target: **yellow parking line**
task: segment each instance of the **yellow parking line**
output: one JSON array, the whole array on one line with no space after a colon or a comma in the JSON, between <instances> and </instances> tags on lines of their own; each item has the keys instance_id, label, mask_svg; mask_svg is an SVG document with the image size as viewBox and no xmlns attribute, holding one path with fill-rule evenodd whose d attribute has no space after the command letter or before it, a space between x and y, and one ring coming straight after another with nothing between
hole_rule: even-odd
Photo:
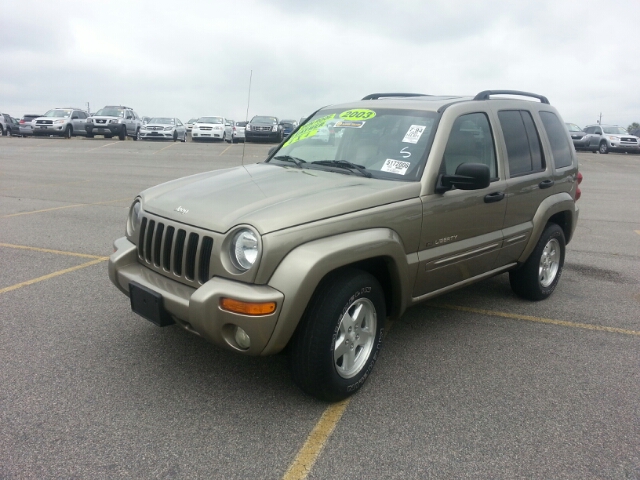
<instances>
[{"instance_id":1,"label":"yellow parking line","mask_svg":"<svg viewBox=\"0 0 640 480\"><path fill-rule=\"evenodd\" d=\"M172 147L176 145L178 143L176 142L173 143L167 146L162 148L154 153L154 155L158 153L159 152Z\"/></svg>"},{"instance_id":2,"label":"yellow parking line","mask_svg":"<svg viewBox=\"0 0 640 480\"><path fill-rule=\"evenodd\" d=\"M103 257L84 263L80 265L62 270L30 280L23 282L7 287L0 289L0 294L1 294L18 289L22 287L34 284L43 281L68 273L88 267L108 260L109 257Z\"/></svg>"},{"instance_id":3,"label":"yellow parking line","mask_svg":"<svg viewBox=\"0 0 640 480\"><path fill-rule=\"evenodd\" d=\"M433 307L448 309L483 314L481 315L495 316L512 319L523 320L541 323L599 331L604 331L612 333L618 333L627 335L640 336L640 331L629 330L620 328L589 324L564 321L532 316L495 311L445 304L428 304Z\"/></svg>"},{"instance_id":4,"label":"yellow parking line","mask_svg":"<svg viewBox=\"0 0 640 480\"><path fill-rule=\"evenodd\" d=\"M230 145L220 153L219 156L221 156L230 148L231 148L232 145Z\"/></svg>"},{"instance_id":5,"label":"yellow parking line","mask_svg":"<svg viewBox=\"0 0 640 480\"><path fill-rule=\"evenodd\" d=\"M108 143L95 148L90 149L86 152L89 152L106 147L112 145L114 145L119 143L121 142L111 142L113 143Z\"/></svg>"},{"instance_id":6,"label":"yellow parking line","mask_svg":"<svg viewBox=\"0 0 640 480\"><path fill-rule=\"evenodd\" d=\"M60 183L40 184L26 185L10 187L1 189L0 191L5 192L3 191L22 188L33 188L53 186L64 186L75 185L83 183L88 183L94 180L80 180L82 181L70 182Z\"/></svg>"},{"instance_id":7,"label":"yellow parking line","mask_svg":"<svg viewBox=\"0 0 640 480\"><path fill-rule=\"evenodd\" d=\"M309 435L305 443L284 475L282 480L302 480L307 477L329 438L343 414L351 399L349 398L327 408L318 422Z\"/></svg>"},{"instance_id":8,"label":"yellow parking line","mask_svg":"<svg viewBox=\"0 0 640 480\"><path fill-rule=\"evenodd\" d=\"M79 207L85 206L106 205L104 204L114 203L130 199L132 197L127 197L123 198L109 201L92 203L87 203L75 204L57 207L53 207L48 209L37 210L35 211L23 212L1 216L0 218L6 218L45 212L63 209Z\"/></svg>"},{"instance_id":9,"label":"yellow parking line","mask_svg":"<svg viewBox=\"0 0 640 480\"><path fill-rule=\"evenodd\" d=\"M106 258L103 256L95 255L64 251L29 246L3 243L0 243L0 247L29 250L33 251L45 253L51 253L55 254L73 256L86 258L101 259Z\"/></svg>"}]
</instances>

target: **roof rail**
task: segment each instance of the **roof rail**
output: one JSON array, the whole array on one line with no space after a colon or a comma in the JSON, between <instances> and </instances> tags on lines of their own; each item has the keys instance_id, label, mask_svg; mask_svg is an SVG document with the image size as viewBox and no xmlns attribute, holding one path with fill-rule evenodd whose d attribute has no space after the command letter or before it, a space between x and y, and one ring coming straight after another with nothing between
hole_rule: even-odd
<instances>
[{"instance_id":1,"label":"roof rail","mask_svg":"<svg viewBox=\"0 0 640 480\"><path fill-rule=\"evenodd\" d=\"M374 100L387 97L387 98L392 97L412 97L431 96L431 95L415 93L375 93L366 96L361 100Z\"/></svg>"},{"instance_id":2,"label":"roof rail","mask_svg":"<svg viewBox=\"0 0 640 480\"><path fill-rule=\"evenodd\" d=\"M541 103L550 104L549 100L544 96L528 92L513 90L486 90L477 94L474 98L474 100L489 100L491 95L500 95L498 94L512 95L525 96L539 99Z\"/></svg>"}]
</instances>

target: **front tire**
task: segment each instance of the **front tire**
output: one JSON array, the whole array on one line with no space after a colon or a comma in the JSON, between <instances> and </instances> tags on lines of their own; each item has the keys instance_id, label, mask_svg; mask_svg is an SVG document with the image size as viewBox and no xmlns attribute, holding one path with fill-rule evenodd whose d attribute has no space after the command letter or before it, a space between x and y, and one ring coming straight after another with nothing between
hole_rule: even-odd
<instances>
[{"instance_id":1,"label":"front tire","mask_svg":"<svg viewBox=\"0 0 640 480\"><path fill-rule=\"evenodd\" d=\"M125 125L123 129L122 128L118 135L119 140L123 141L126 140L126 134L127 136L126 127Z\"/></svg>"},{"instance_id":2,"label":"front tire","mask_svg":"<svg viewBox=\"0 0 640 480\"><path fill-rule=\"evenodd\" d=\"M178 136L176 131L174 131L173 136L173 142L177 142Z\"/></svg>"},{"instance_id":3,"label":"front tire","mask_svg":"<svg viewBox=\"0 0 640 480\"><path fill-rule=\"evenodd\" d=\"M69 139L72 137L72 129L71 125L67 125L64 132L64 138Z\"/></svg>"},{"instance_id":4,"label":"front tire","mask_svg":"<svg viewBox=\"0 0 640 480\"><path fill-rule=\"evenodd\" d=\"M347 398L361 388L373 368L381 349L386 313L384 294L381 286L374 276L364 271L350 268L333 273L322 282L312 298L293 338L290 357L293 380L304 392L324 401L335 402Z\"/></svg>"},{"instance_id":5,"label":"front tire","mask_svg":"<svg viewBox=\"0 0 640 480\"><path fill-rule=\"evenodd\" d=\"M137 129L135 135L133 136L133 140L136 141L137 141L141 139L140 135L140 131L141 130Z\"/></svg>"},{"instance_id":6,"label":"front tire","mask_svg":"<svg viewBox=\"0 0 640 480\"><path fill-rule=\"evenodd\" d=\"M600 143L599 148L599 153L602 154L608 154L609 152L608 146L606 142L604 141Z\"/></svg>"},{"instance_id":7,"label":"front tire","mask_svg":"<svg viewBox=\"0 0 640 480\"><path fill-rule=\"evenodd\" d=\"M549 223L543 232L534 250L522 267L509 273L510 283L513 291L520 297L534 301L546 299L554 292L562 273L565 256L565 238L563 230L557 224Z\"/></svg>"}]
</instances>

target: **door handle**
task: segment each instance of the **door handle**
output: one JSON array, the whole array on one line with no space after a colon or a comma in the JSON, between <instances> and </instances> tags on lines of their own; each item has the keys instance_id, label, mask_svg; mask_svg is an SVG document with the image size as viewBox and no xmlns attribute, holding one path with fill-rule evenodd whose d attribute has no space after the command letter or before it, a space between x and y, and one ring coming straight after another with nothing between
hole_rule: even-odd
<instances>
[{"instance_id":1,"label":"door handle","mask_svg":"<svg viewBox=\"0 0 640 480\"><path fill-rule=\"evenodd\" d=\"M544 189L549 188L553 186L555 182L552 180L545 180L539 183L539 187L540 189Z\"/></svg>"},{"instance_id":2,"label":"door handle","mask_svg":"<svg viewBox=\"0 0 640 480\"><path fill-rule=\"evenodd\" d=\"M496 192L489 194L485 195L484 200L485 203L492 203L500 201L506 196L503 192Z\"/></svg>"}]
</instances>

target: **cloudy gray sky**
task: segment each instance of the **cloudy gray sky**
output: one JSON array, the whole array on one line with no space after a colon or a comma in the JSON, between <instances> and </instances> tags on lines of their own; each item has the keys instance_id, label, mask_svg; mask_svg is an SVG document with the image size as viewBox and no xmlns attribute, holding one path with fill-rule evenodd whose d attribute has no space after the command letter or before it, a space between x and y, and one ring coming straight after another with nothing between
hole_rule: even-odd
<instances>
[{"instance_id":1,"label":"cloudy gray sky","mask_svg":"<svg viewBox=\"0 0 640 480\"><path fill-rule=\"evenodd\" d=\"M224 115L238 120L246 117L250 72L253 71L249 115L260 114L300 119L323 105L354 100L374 92L410 92L471 95L486 89L516 89L545 94L566 120L583 125L594 123L602 112L602 122L626 126L640 119L640 61L638 55L639 1L556 1L358 0L289 0L167 1L163 0L51 1L3 1L0 7L0 111L16 116L43 112L55 106L90 106L92 112L110 103L131 106L141 115L176 116L184 120L203 115Z\"/></svg>"}]
</instances>

